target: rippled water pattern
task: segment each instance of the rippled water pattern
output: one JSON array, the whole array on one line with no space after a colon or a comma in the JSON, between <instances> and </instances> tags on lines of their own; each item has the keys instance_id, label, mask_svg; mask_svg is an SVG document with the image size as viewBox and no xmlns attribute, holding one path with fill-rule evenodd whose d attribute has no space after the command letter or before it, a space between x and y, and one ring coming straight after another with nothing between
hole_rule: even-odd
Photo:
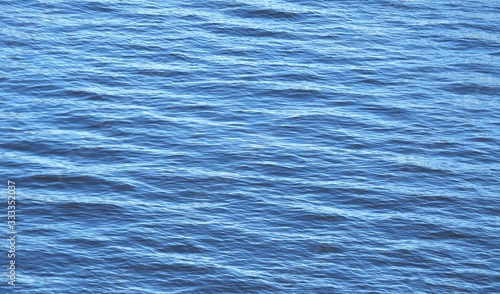
<instances>
[{"instance_id":1,"label":"rippled water pattern","mask_svg":"<svg viewBox=\"0 0 500 294\"><path fill-rule=\"evenodd\" d=\"M110 0L94 1L0 1L1 164L3 181L16 181L18 228L16 293L500 293L499 191L500 123L500 2L483 0L403 1L381 0L354 1L248 0L166 1ZM7 242L2 241L1 268L7 268ZM1 293L12 291L3 269Z\"/></svg>"}]
</instances>

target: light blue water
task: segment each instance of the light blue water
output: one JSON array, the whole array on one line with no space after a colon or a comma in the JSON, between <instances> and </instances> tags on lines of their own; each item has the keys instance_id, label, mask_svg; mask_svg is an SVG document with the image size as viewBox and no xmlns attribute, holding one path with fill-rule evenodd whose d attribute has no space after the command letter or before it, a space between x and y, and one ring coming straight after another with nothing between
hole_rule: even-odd
<instances>
[{"instance_id":1,"label":"light blue water","mask_svg":"<svg viewBox=\"0 0 500 294\"><path fill-rule=\"evenodd\" d=\"M16 182L17 199L16 291L7 284L8 242L2 241L0 293L496 293L500 292L499 188L500 64L500 4L496 1L283 1L39 1L0 1L1 176L7 201L7 179ZM6 217L1 230L8 230Z\"/></svg>"}]
</instances>

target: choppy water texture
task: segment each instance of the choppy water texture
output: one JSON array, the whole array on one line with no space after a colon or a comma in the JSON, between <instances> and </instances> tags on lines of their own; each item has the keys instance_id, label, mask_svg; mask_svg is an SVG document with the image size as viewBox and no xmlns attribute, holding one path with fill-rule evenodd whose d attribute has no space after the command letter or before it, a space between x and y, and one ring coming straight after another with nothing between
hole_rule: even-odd
<instances>
[{"instance_id":1,"label":"choppy water texture","mask_svg":"<svg viewBox=\"0 0 500 294\"><path fill-rule=\"evenodd\" d=\"M227 0L187 1L37 1L0 1L1 167L6 203L7 179L15 181L18 195L17 293L495 293L500 291L499 191L500 125L500 2L483 0L349 1L231 1ZM2 242L1 268L7 268L7 241ZM1 293L10 291L4 269Z\"/></svg>"}]
</instances>

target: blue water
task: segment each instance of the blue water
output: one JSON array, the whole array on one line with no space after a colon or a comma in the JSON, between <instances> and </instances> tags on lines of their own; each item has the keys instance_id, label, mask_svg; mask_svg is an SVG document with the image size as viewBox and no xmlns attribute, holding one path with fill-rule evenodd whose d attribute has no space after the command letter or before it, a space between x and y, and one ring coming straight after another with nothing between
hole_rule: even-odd
<instances>
[{"instance_id":1,"label":"blue water","mask_svg":"<svg viewBox=\"0 0 500 294\"><path fill-rule=\"evenodd\" d=\"M8 235L2 235L0 293L500 293L500 2L491 0L339 1L272 0L142 1L57 1L28 0L24 1L0 1L0 112L3 215L7 212L7 179L16 182L16 287L8 286ZM6 216L1 230L8 231Z\"/></svg>"}]
</instances>

